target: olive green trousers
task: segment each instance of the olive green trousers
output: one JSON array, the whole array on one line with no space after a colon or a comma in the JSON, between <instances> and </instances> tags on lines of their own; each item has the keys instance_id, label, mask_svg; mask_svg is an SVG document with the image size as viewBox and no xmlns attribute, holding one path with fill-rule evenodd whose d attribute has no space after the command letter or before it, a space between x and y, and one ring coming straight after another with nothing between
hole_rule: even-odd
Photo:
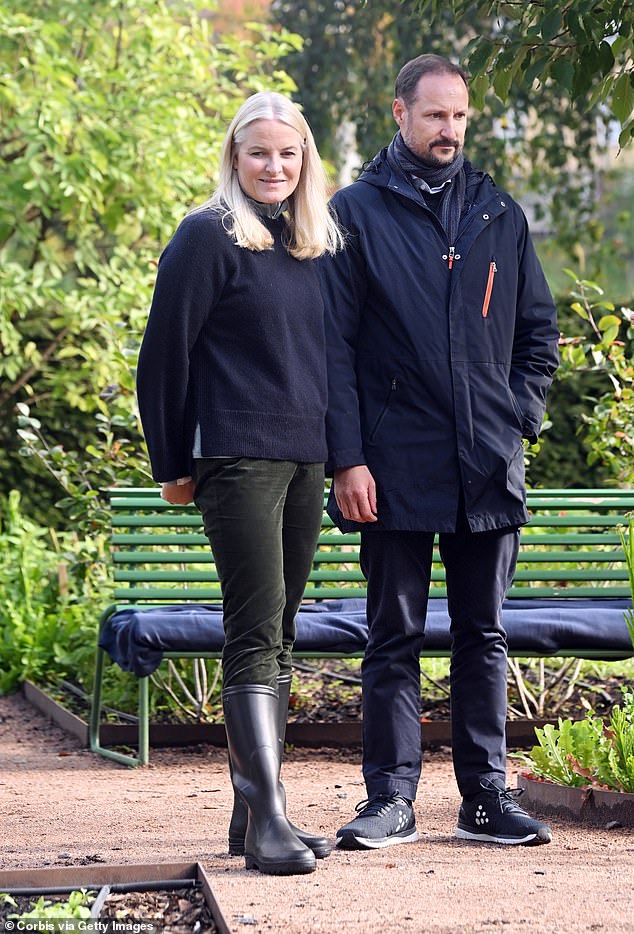
<instances>
[{"instance_id":1,"label":"olive green trousers","mask_svg":"<svg viewBox=\"0 0 634 934\"><path fill-rule=\"evenodd\" d=\"M223 596L223 618L225 637L222 659L224 688L238 684L259 684L277 688L278 678L290 675L292 646L295 638L295 619L311 568L323 514L324 464L304 464L286 461L245 458L203 458L194 460L195 502L201 513L218 572Z\"/></svg>"}]
</instances>

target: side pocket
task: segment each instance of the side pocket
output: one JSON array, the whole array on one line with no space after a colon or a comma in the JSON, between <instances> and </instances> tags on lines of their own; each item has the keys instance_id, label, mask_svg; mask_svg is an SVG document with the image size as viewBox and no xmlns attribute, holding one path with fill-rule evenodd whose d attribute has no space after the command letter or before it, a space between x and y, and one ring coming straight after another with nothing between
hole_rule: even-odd
<instances>
[{"instance_id":1,"label":"side pocket","mask_svg":"<svg viewBox=\"0 0 634 934\"><path fill-rule=\"evenodd\" d=\"M525 500L525 475L524 452L524 446L522 442L515 451L507 464L506 479L506 486L508 491L519 498Z\"/></svg>"},{"instance_id":2,"label":"side pocket","mask_svg":"<svg viewBox=\"0 0 634 934\"><path fill-rule=\"evenodd\" d=\"M510 386L508 388L508 393L511 405L521 428L524 424L524 415Z\"/></svg>"},{"instance_id":3,"label":"side pocket","mask_svg":"<svg viewBox=\"0 0 634 934\"><path fill-rule=\"evenodd\" d=\"M494 258L492 258L489 267L488 277L482 310L482 318L487 318L489 307L495 275L497 271L496 263Z\"/></svg>"},{"instance_id":4,"label":"side pocket","mask_svg":"<svg viewBox=\"0 0 634 934\"><path fill-rule=\"evenodd\" d=\"M383 421L392 402L394 395L397 390L397 380L394 376L391 381L390 388L385 402L379 413L377 418L368 437L368 440L371 444L374 440L376 435L380 428Z\"/></svg>"}]
</instances>

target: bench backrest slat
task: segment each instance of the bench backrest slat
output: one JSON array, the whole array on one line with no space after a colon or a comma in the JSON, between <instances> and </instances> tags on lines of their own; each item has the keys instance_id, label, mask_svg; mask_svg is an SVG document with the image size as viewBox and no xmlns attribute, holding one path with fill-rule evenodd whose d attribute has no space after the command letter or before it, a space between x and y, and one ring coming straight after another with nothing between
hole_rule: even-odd
<instances>
[{"instance_id":1,"label":"bench backrest slat","mask_svg":"<svg viewBox=\"0 0 634 934\"><path fill-rule=\"evenodd\" d=\"M618 528L627 525L627 513L634 510L634 490L583 490L530 490L526 500L532 519L522 532L518 566L509 595L513 597L582 597L595 595L629 597L628 574ZM116 602L220 602L221 594L215 564L195 506L172 506L161 499L158 489L125 488L109 491L112 516L112 545ZM340 534L325 512L314 563L305 594L306 599L365 597L365 582L359 567L359 532ZM435 549L431 593L432 597L445 596L445 573Z\"/></svg>"}]
</instances>

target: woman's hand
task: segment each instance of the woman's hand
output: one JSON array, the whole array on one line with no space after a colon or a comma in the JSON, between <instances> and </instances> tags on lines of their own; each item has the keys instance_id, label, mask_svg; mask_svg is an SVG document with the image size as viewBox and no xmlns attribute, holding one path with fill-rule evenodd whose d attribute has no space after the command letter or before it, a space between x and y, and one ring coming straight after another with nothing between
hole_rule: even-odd
<instances>
[{"instance_id":1,"label":"woman's hand","mask_svg":"<svg viewBox=\"0 0 634 934\"><path fill-rule=\"evenodd\" d=\"M179 484L175 482L161 484L161 497L170 504L179 505L187 505L193 502L194 496L194 481L190 479L187 483Z\"/></svg>"}]
</instances>

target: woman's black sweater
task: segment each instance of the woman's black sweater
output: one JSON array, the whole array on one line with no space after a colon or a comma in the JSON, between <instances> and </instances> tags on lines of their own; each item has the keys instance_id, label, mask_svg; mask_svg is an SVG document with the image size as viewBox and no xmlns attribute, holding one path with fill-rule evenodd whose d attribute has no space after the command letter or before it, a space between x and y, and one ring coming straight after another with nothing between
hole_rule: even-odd
<instances>
[{"instance_id":1,"label":"woman's black sweater","mask_svg":"<svg viewBox=\"0 0 634 934\"><path fill-rule=\"evenodd\" d=\"M238 456L320 463L327 458L324 421L327 400L323 308L315 262L291 257L280 240L285 227L284 219L262 219L274 238L274 249L258 252L236 246L223 227L219 215L207 208L185 217L161 256L150 313L139 356L137 386L141 418L150 456L153 476L159 483L190 475L195 427L200 425L200 457Z\"/></svg>"}]
</instances>

